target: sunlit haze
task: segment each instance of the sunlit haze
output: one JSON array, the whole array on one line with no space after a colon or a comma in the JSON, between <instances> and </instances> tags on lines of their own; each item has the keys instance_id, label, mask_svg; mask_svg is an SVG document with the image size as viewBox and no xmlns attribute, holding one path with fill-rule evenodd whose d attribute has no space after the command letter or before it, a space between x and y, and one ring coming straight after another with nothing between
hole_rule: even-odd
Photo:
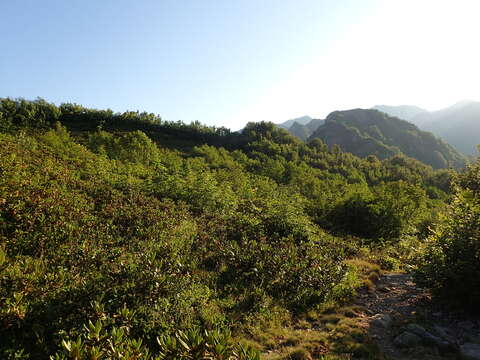
<instances>
[{"instance_id":1,"label":"sunlit haze","mask_svg":"<svg viewBox=\"0 0 480 360\"><path fill-rule=\"evenodd\" d=\"M188 1L33 1L17 0L0 2L1 23L0 97L44 98L55 103L76 102L90 107L109 108L118 111L139 109L157 113L167 120L200 121L204 123L238 129L249 121L268 120L278 122L303 115L324 118L330 111L384 104L394 105L409 104L435 110L465 99L479 100L480 65L480 49L478 45L480 1L320 1L316 0Z\"/></svg>"}]
</instances>

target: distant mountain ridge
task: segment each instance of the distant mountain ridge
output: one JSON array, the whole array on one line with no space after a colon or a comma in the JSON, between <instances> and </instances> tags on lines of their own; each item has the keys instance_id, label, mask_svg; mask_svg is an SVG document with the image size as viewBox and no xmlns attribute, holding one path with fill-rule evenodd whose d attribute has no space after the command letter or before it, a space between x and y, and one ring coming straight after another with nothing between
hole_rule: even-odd
<instances>
[{"instance_id":1,"label":"distant mountain ridge","mask_svg":"<svg viewBox=\"0 0 480 360\"><path fill-rule=\"evenodd\" d=\"M419 160L435 168L446 168L452 166L458 168L464 166L466 162L465 157L448 144L437 138L433 134L420 130L417 126L399 118L390 116L383 112L373 109L355 109L344 111L335 111L328 115L323 126L318 127L308 140L318 138L330 146L336 144L344 151L350 152L358 156L363 157L374 155L381 159L385 159L401 153Z\"/></svg>"},{"instance_id":2,"label":"distant mountain ridge","mask_svg":"<svg viewBox=\"0 0 480 360\"><path fill-rule=\"evenodd\" d=\"M417 106L405 105L394 106L384 105L377 105L372 108L388 114L391 116L394 116L404 120L410 121L414 118L421 114L428 112L428 111L424 109Z\"/></svg>"},{"instance_id":3,"label":"distant mountain ridge","mask_svg":"<svg viewBox=\"0 0 480 360\"><path fill-rule=\"evenodd\" d=\"M285 129L289 129L294 123L297 123L301 125L305 125L311 121L313 119L309 116L304 116L297 118L288 120L282 123L276 125Z\"/></svg>"},{"instance_id":4,"label":"distant mountain ridge","mask_svg":"<svg viewBox=\"0 0 480 360\"><path fill-rule=\"evenodd\" d=\"M408 113L402 113L400 107L380 105L373 107L391 116L410 121L424 130L429 131L442 138L464 154L469 155L478 155L477 146L480 142L480 102L468 100L464 100L446 108L436 111L429 112L429 111L420 112L410 118ZM418 108L414 107L404 106L408 108Z\"/></svg>"},{"instance_id":5,"label":"distant mountain ridge","mask_svg":"<svg viewBox=\"0 0 480 360\"><path fill-rule=\"evenodd\" d=\"M292 126L291 127L287 129L291 134L299 138L304 141L306 141L312 133L312 132L306 125L298 123L299 122L294 122Z\"/></svg>"},{"instance_id":6,"label":"distant mountain ridge","mask_svg":"<svg viewBox=\"0 0 480 360\"><path fill-rule=\"evenodd\" d=\"M308 116L304 116L299 118L288 120L283 123L276 125L283 128L290 132L292 135L296 136L305 142L317 128L324 123L325 120L321 119L313 119Z\"/></svg>"}]
</instances>

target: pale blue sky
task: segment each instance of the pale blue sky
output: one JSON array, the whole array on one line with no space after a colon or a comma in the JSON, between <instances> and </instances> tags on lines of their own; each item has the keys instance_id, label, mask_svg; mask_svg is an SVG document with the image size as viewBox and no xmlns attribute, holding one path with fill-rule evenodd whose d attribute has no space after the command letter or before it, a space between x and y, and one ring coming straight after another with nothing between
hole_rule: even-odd
<instances>
[{"instance_id":1,"label":"pale blue sky","mask_svg":"<svg viewBox=\"0 0 480 360\"><path fill-rule=\"evenodd\" d=\"M140 109L156 113L169 120L199 121L238 129L248 121L265 120L280 121L307 114L322 118L330 111L355 107L369 107L379 103L397 104L410 103L429 108L438 108L465 98L480 100L478 93L480 59L477 36L480 32L477 1L312 0L58 0L0 0L0 97L44 98L55 103L74 102L95 108L110 108L117 111Z\"/></svg>"}]
</instances>

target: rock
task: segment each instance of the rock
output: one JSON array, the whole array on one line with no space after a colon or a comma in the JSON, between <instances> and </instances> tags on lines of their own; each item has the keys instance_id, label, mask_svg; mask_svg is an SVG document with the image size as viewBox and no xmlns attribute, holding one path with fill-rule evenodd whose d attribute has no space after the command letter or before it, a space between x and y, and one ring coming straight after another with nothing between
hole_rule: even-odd
<instances>
[{"instance_id":1,"label":"rock","mask_svg":"<svg viewBox=\"0 0 480 360\"><path fill-rule=\"evenodd\" d=\"M451 351L455 350L455 345L450 342L434 335L433 335L427 331L421 326L417 324L409 324L406 328L408 331L416 335L421 338L423 344L429 346L434 346L438 348L443 351Z\"/></svg>"},{"instance_id":2,"label":"rock","mask_svg":"<svg viewBox=\"0 0 480 360\"><path fill-rule=\"evenodd\" d=\"M460 347L460 358L464 360L480 360L480 344L466 343Z\"/></svg>"},{"instance_id":3,"label":"rock","mask_svg":"<svg viewBox=\"0 0 480 360\"><path fill-rule=\"evenodd\" d=\"M401 348L413 347L421 344L422 340L420 337L415 334L414 334L410 332L406 331L398 335L394 340L394 345Z\"/></svg>"},{"instance_id":4,"label":"rock","mask_svg":"<svg viewBox=\"0 0 480 360\"><path fill-rule=\"evenodd\" d=\"M406 328L407 330L421 337L423 337L428 334L429 334L425 329L425 328L415 323L411 323L406 326Z\"/></svg>"},{"instance_id":5,"label":"rock","mask_svg":"<svg viewBox=\"0 0 480 360\"><path fill-rule=\"evenodd\" d=\"M473 328L474 328L474 323L472 321L466 320L467 321L462 321L458 323L458 327L465 330L469 330Z\"/></svg>"},{"instance_id":6,"label":"rock","mask_svg":"<svg viewBox=\"0 0 480 360\"><path fill-rule=\"evenodd\" d=\"M464 335L465 342L476 343L480 344L480 334L472 333Z\"/></svg>"},{"instance_id":7,"label":"rock","mask_svg":"<svg viewBox=\"0 0 480 360\"><path fill-rule=\"evenodd\" d=\"M377 314L372 317L372 324L383 327L383 328L387 329L391 327L392 323L392 319L390 315L386 314Z\"/></svg>"},{"instance_id":8,"label":"rock","mask_svg":"<svg viewBox=\"0 0 480 360\"><path fill-rule=\"evenodd\" d=\"M451 343L455 343L455 338L448 333L448 329L445 328L438 325L434 325L433 328L438 335L445 340Z\"/></svg>"}]
</instances>

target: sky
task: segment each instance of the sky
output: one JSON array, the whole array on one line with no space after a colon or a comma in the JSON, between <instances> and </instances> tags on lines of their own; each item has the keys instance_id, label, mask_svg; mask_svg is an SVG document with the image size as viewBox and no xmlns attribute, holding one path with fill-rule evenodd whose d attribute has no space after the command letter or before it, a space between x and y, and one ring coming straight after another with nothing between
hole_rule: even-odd
<instances>
[{"instance_id":1,"label":"sky","mask_svg":"<svg viewBox=\"0 0 480 360\"><path fill-rule=\"evenodd\" d=\"M368 108L378 104L398 105L411 103L433 111L465 99L480 100L480 49L478 45L480 1L474 0L235 0L0 0L0 97L35 99L39 97L55 103L72 102L95 108L109 108L115 111L136 110L152 112L167 120L198 121L209 125L224 126L237 130L250 121L264 120L278 122L305 115L323 119L330 111L354 108Z\"/></svg>"}]
</instances>

